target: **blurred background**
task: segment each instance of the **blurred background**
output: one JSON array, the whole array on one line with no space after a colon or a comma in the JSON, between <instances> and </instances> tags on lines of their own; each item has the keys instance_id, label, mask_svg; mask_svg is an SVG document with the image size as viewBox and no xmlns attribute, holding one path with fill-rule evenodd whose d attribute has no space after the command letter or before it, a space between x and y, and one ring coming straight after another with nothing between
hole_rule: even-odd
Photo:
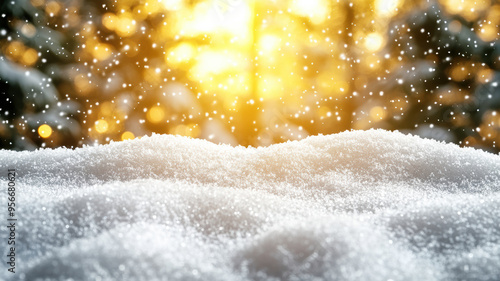
<instances>
[{"instance_id":1,"label":"blurred background","mask_svg":"<svg viewBox=\"0 0 500 281\"><path fill-rule=\"evenodd\" d=\"M235 145L264 146L314 135L336 133L351 129L383 128L478 148L498 153L500 138L500 52L499 42L500 2L491 0L361 0L352 2L339 0L285 0L263 1L237 0L10 0L0 2L0 148L22 150L44 147L74 147L131 139L154 133L175 134Z\"/></svg>"}]
</instances>

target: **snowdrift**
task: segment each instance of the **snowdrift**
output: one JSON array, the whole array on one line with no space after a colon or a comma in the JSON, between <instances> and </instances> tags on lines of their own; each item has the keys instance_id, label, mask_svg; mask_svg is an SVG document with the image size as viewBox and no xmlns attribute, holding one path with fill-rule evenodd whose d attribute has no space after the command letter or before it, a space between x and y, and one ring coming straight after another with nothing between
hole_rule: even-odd
<instances>
[{"instance_id":1,"label":"snowdrift","mask_svg":"<svg viewBox=\"0 0 500 281\"><path fill-rule=\"evenodd\" d=\"M16 244L17 270L14 275L4 268L0 274L1 280L170 280L500 280L500 157L489 153L381 130L347 132L335 135L310 137L301 141L275 145L265 148L248 148L217 145L205 141L166 135L156 135L135 140L73 150L61 149L26 152L0 151L0 165L3 171L15 168L17 172L18 227ZM7 197L5 193L0 198L0 205L6 209ZM6 174L0 181L5 191L8 182ZM7 253L7 244L4 239L2 250L3 258ZM7 229L1 227L1 237L8 237ZM6 210L2 210L2 219L6 222Z\"/></svg>"}]
</instances>

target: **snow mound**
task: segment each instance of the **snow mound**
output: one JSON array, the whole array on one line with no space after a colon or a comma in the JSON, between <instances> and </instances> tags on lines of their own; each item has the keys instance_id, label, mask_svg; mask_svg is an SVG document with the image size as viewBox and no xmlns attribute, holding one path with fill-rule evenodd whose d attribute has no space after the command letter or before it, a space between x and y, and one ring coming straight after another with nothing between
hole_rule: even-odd
<instances>
[{"instance_id":1,"label":"snow mound","mask_svg":"<svg viewBox=\"0 0 500 281\"><path fill-rule=\"evenodd\" d=\"M5 280L183 280L500 280L500 156L394 132L372 130L347 132L335 135L310 137L302 141L279 144L264 148L247 148L213 144L206 141L166 135L160 135L106 145L73 150L61 149L26 152L0 151L0 165L3 170L15 168L17 172L18 231L16 244L17 270L15 274L2 270L0 277ZM0 197L0 205L7 206L6 195ZM1 186L7 186L7 176L0 179ZM9 236L4 226L0 231L2 237ZM7 247L2 247L5 258Z\"/></svg>"}]
</instances>

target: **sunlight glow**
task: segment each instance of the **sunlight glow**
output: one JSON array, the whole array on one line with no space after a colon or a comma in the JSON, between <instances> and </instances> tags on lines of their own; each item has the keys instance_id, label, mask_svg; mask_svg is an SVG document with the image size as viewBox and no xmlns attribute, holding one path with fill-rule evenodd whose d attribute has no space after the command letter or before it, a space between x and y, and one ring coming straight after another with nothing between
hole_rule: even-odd
<instances>
[{"instance_id":1,"label":"sunlight glow","mask_svg":"<svg viewBox=\"0 0 500 281\"><path fill-rule=\"evenodd\" d=\"M245 1L241 1L240 5L234 5L227 11L221 14L221 11L214 5L207 2L203 2L196 4L196 5L191 13L186 15L188 18L184 20L180 23L180 30L189 35L196 35L208 33L220 33L227 32L242 39L248 39L250 34L249 25L251 21L251 11L249 8L249 3Z\"/></svg>"},{"instance_id":2,"label":"sunlight glow","mask_svg":"<svg viewBox=\"0 0 500 281\"><path fill-rule=\"evenodd\" d=\"M172 11L176 11L182 9L184 5L184 1L182 0L157 0L162 3L165 9Z\"/></svg>"},{"instance_id":3,"label":"sunlight glow","mask_svg":"<svg viewBox=\"0 0 500 281\"><path fill-rule=\"evenodd\" d=\"M292 12L305 17L308 17L311 22L315 24L320 24L325 21L328 16L329 10L329 2L325 0L293 0L291 4Z\"/></svg>"},{"instance_id":4,"label":"sunlight glow","mask_svg":"<svg viewBox=\"0 0 500 281\"><path fill-rule=\"evenodd\" d=\"M190 44L184 42L174 47L169 50L166 56L167 63L169 63L175 66L177 66L183 63L190 61L194 56L196 51L194 47Z\"/></svg>"},{"instance_id":5,"label":"sunlight glow","mask_svg":"<svg viewBox=\"0 0 500 281\"><path fill-rule=\"evenodd\" d=\"M193 73L198 76L203 76L207 75L211 73L219 73L233 67L238 67L237 54L226 52L208 50L203 52L197 57L197 61L196 65L192 69Z\"/></svg>"},{"instance_id":6,"label":"sunlight glow","mask_svg":"<svg viewBox=\"0 0 500 281\"><path fill-rule=\"evenodd\" d=\"M277 36L267 34L262 36L259 40L259 50L260 50L266 53L270 53L274 51L278 51L280 47L282 39Z\"/></svg>"},{"instance_id":7,"label":"sunlight glow","mask_svg":"<svg viewBox=\"0 0 500 281\"><path fill-rule=\"evenodd\" d=\"M397 13L398 9L401 4L401 0L376 0L375 2L376 10L380 15L388 17L392 16Z\"/></svg>"}]
</instances>

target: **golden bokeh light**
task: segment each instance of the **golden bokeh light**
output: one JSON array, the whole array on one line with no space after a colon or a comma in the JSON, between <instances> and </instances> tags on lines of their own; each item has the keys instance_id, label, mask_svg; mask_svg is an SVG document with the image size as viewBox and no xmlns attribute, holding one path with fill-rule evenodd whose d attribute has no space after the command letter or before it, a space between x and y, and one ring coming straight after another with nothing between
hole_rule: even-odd
<instances>
[{"instance_id":1,"label":"golden bokeh light","mask_svg":"<svg viewBox=\"0 0 500 281\"><path fill-rule=\"evenodd\" d=\"M62 7L61 8L61 3L60 3L56 1L51 1L49 2L48 2L45 8L46 13L50 16L54 16L58 14L60 11Z\"/></svg>"},{"instance_id":2,"label":"golden bokeh light","mask_svg":"<svg viewBox=\"0 0 500 281\"><path fill-rule=\"evenodd\" d=\"M28 66L31 66L37 62L38 58L38 54L36 50L31 48L29 48L23 53L22 58L22 63Z\"/></svg>"},{"instance_id":3,"label":"golden bokeh light","mask_svg":"<svg viewBox=\"0 0 500 281\"><path fill-rule=\"evenodd\" d=\"M119 36L124 37L128 37L133 35L136 31L137 25L137 21L132 17L134 16L130 13L126 12L122 14L115 18L112 17L106 21L108 21L108 28L113 28L113 29Z\"/></svg>"},{"instance_id":4,"label":"golden bokeh light","mask_svg":"<svg viewBox=\"0 0 500 281\"><path fill-rule=\"evenodd\" d=\"M488 68L484 68L477 72L476 79L477 77L478 82L483 83L487 83L491 81L494 77L494 72L493 70Z\"/></svg>"},{"instance_id":5,"label":"golden bokeh light","mask_svg":"<svg viewBox=\"0 0 500 281\"><path fill-rule=\"evenodd\" d=\"M450 73L450 77L455 81L463 81L468 78L471 77L471 69L470 65L459 63L451 68Z\"/></svg>"},{"instance_id":6,"label":"golden bokeh light","mask_svg":"<svg viewBox=\"0 0 500 281\"><path fill-rule=\"evenodd\" d=\"M379 106L375 106L370 109L370 118L373 120L380 120L385 119L386 115L386 111L383 107Z\"/></svg>"},{"instance_id":7,"label":"golden bokeh light","mask_svg":"<svg viewBox=\"0 0 500 281\"><path fill-rule=\"evenodd\" d=\"M374 32L369 34L368 34L365 39L364 45L366 49L372 52L375 52L379 50L383 47L384 43L384 39L382 35L378 33Z\"/></svg>"},{"instance_id":8,"label":"golden bokeh light","mask_svg":"<svg viewBox=\"0 0 500 281\"><path fill-rule=\"evenodd\" d=\"M115 29L117 26L118 22L118 18L115 14L111 13L107 13L102 16L102 23L107 29L111 30L115 30Z\"/></svg>"},{"instance_id":9,"label":"golden bokeh light","mask_svg":"<svg viewBox=\"0 0 500 281\"><path fill-rule=\"evenodd\" d=\"M485 24L487 25L483 25L481 29L480 28L479 36L482 40L487 41L493 41L498 39L499 37L499 27L492 24Z\"/></svg>"},{"instance_id":10,"label":"golden bokeh light","mask_svg":"<svg viewBox=\"0 0 500 281\"><path fill-rule=\"evenodd\" d=\"M96 121L94 126L96 131L99 133L106 133L108 131L109 127L108 122L104 120L101 119Z\"/></svg>"},{"instance_id":11,"label":"golden bokeh light","mask_svg":"<svg viewBox=\"0 0 500 281\"><path fill-rule=\"evenodd\" d=\"M113 52L113 48L111 45L103 43L98 43L93 46L92 47L92 53L95 58L101 61L108 59L112 54Z\"/></svg>"},{"instance_id":12,"label":"golden bokeh light","mask_svg":"<svg viewBox=\"0 0 500 281\"><path fill-rule=\"evenodd\" d=\"M160 12L161 9L164 8L161 4L159 0L146 0L143 7L144 12L148 15L153 15L159 12Z\"/></svg>"},{"instance_id":13,"label":"golden bokeh light","mask_svg":"<svg viewBox=\"0 0 500 281\"><path fill-rule=\"evenodd\" d=\"M468 20L472 21L476 19L482 13L491 6L491 0L463 0L459 1L453 0L444 0L440 3L442 3L446 11L452 14L457 14L463 17Z\"/></svg>"},{"instance_id":14,"label":"golden bokeh light","mask_svg":"<svg viewBox=\"0 0 500 281\"><path fill-rule=\"evenodd\" d=\"M166 113L165 115L165 111L162 107L158 106L154 106L150 108L147 113L147 118L149 122L154 123L159 123L164 120Z\"/></svg>"},{"instance_id":15,"label":"golden bokeh light","mask_svg":"<svg viewBox=\"0 0 500 281\"><path fill-rule=\"evenodd\" d=\"M6 48L6 53L12 60L16 60L20 57L21 57L25 49L25 48L24 44L19 41L12 41Z\"/></svg>"},{"instance_id":16,"label":"golden bokeh light","mask_svg":"<svg viewBox=\"0 0 500 281\"><path fill-rule=\"evenodd\" d=\"M44 124L38 127L38 133L40 137L45 138L49 138L52 134L53 130L52 129L49 125L45 124Z\"/></svg>"},{"instance_id":17,"label":"golden bokeh light","mask_svg":"<svg viewBox=\"0 0 500 281\"><path fill-rule=\"evenodd\" d=\"M130 140L135 138L135 136L132 132L128 131L127 131L123 133L122 132L121 139L122 141L126 140Z\"/></svg>"}]
</instances>

